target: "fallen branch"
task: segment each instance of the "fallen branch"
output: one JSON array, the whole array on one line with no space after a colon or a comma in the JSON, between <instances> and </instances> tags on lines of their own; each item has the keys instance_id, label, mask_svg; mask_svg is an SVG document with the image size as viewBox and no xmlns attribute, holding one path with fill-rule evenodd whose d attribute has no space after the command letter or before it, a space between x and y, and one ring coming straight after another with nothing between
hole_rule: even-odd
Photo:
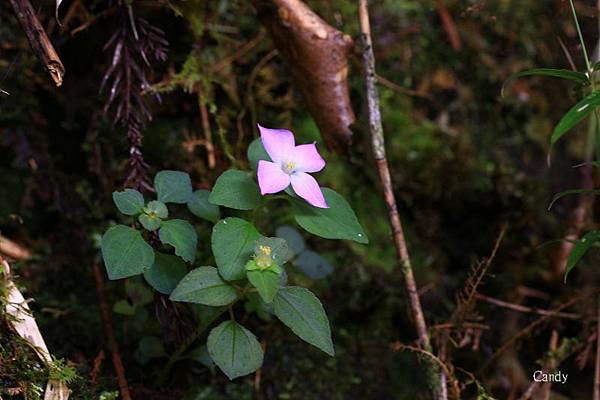
<instances>
[{"instance_id":1,"label":"fallen branch","mask_svg":"<svg viewBox=\"0 0 600 400\"><path fill-rule=\"evenodd\" d=\"M12 316L9 323L18 335L22 337L31 347L42 361L49 367L54 366L54 361L45 343L35 319L32 315L26 300L10 278L10 267L7 261L0 256L0 270L5 281L4 285L7 289L6 307L5 309L6 313ZM70 395L70 391L64 381L53 380L49 380L47 384L44 396L44 400L67 400Z\"/></svg>"},{"instance_id":2,"label":"fallen branch","mask_svg":"<svg viewBox=\"0 0 600 400\"><path fill-rule=\"evenodd\" d=\"M0 236L0 254L12 259L19 261L27 259L31 257L31 253L28 249L9 239L3 236Z\"/></svg>"},{"instance_id":3,"label":"fallen branch","mask_svg":"<svg viewBox=\"0 0 600 400\"><path fill-rule=\"evenodd\" d=\"M385 202L388 208L389 218L393 234L393 238L405 283L405 287L409 298L410 308L419 339L419 348L428 353L432 354L432 347L425 320L412 267L396 202L386 155L384 137L379 104L379 96L376 84L375 60L372 45L371 32L367 4L367 0L359 0L359 18L362 40L363 71L365 77L368 106L369 123L372 142L372 148L382 186ZM438 369L435 364L429 363L427 369L428 381L435 398L441 398L442 391L438 379Z\"/></svg>"},{"instance_id":4,"label":"fallen branch","mask_svg":"<svg viewBox=\"0 0 600 400\"><path fill-rule=\"evenodd\" d=\"M25 34L29 41L31 48L40 62L49 73L56 86L61 86L65 72L65 68L37 17L29 0L9 0Z\"/></svg>"},{"instance_id":5,"label":"fallen branch","mask_svg":"<svg viewBox=\"0 0 600 400\"><path fill-rule=\"evenodd\" d=\"M316 123L328 148L333 151L344 152L351 143L352 137L350 126L356 120L351 105L347 81L348 69L348 58L353 47L352 39L328 24L300 0L253 0L260 20L267 27L276 47L288 65L295 87L301 92L308 110Z\"/></svg>"}]
</instances>

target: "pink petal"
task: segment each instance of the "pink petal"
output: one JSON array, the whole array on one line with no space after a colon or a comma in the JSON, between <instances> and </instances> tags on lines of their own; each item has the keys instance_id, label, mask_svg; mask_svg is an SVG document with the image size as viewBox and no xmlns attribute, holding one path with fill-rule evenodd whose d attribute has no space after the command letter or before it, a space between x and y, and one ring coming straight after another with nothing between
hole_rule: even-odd
<instances>
[{"instance_id":1,"label":"pink petal","mask_svg":"<svg viewBox=\"0 0 600 400\"><path fill-rule=\"evenodd\" d=\"M291 131L282 129L270 129L258 125L263 145L266 151L272 160L277 163L285 160L293 149L295 144L293 133Z\"/></svg>"},{"instance_id":2,"label":"pink petal","mask_svg":"<svg viewBox=\"0 0 600 400\"><path fill-rule=\"evenodd\" d=\"M287 188L290 183L290 175L283 172L279 164L263 160L259 160L258 164L257 173L258 181L261 192L262 195L279 192Z\"/></svg>"},{"instance_id":3,"label":"pink petal","mask_svg":"<svg viewBox=\"0 0 600 400\"><path fill-rule=\"evenodd\" d=\"M295 172L291 177L291 184L296 194L306 200L310 204L316 207L323 208L329 208L325 200L321 190L316 180L309 174L302 172Z\"/></svg>"},{"instance_id":4,"label":"pink petal","mask_svg":"<svg viewBox=\"0 0 600 400\"><path fill-rule=\"evenodd\" d=\"M309 173L317 172L323 169L326 163L319 153L314 143L310 144L306 144L297 146L292 150L291 159L294 162L296 170L302 172L311 172Z\"/></svg>"}]
</instances>

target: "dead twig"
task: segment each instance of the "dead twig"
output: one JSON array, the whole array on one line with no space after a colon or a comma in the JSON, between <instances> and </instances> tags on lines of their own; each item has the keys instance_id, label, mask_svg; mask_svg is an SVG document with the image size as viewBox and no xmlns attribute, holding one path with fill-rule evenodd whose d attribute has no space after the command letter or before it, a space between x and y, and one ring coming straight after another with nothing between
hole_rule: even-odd
<instances>
[{"instance_id":1,"label":"dead twig","mask_svg":"<svg viewBox=\"0 0 600 400\"><path fill-rule=\"evenodd\" d=\"M593 396L593 400L600 400L600 334L597 334L596 343L596 349L595 368L594 381ZM597 332L600 332L600 297L597 302Z\"/></svg>"},{"instance_id":2,"label":"dead twig","mask_svg":"<svg viewBox=\"0 0 600 400\"><path fill-rule=\"evenodd\" d=\"M436 0L436 8L439 15L442 21L442 24L451 45L454 50L457 51L461 49L462 45L456 26L453 19L443 1L444 0Z\"/></svg>"},{"instance_id":3,"label":"dead twig","mask_svg":"<svg viewBox=\"0 0 600 400\"><path fill-rule=\"evenodd\" d=\"M128 384L125 376L125 372L121 358L118 346L113 330L108 303L104 290L104 281L103 272L98 264L94 264L93 268L95 277L96 289L103 323L106 336L110 347L112 360L116 375L120 393L123 400L131 400Z\"/></svg>"},{"instance_id":4,"label":"dead twig","mask_svg":"<svg viewBox=\"0 0 600 400\"><path fill-rule=\"evenodd\" d=\"M501 345L499 349L488 358L479 371L480 374L490 367L495 360L502 354L522 339L528 336L532 331L545 322L557 313L598 292L598 290L594 290L589 293L583 294L572 299L564 303L552 310L552 315L544 315L534 321L528 325L511 338Z\"/></svg>"},{"instance_id":5,"label":"dead twig","mask_svg":"<svg viewBox=\"0 0 600 400\"><path fill-rule=\"evenodd\" d=\"M9 0L18 19L22 28L26 35L33 51L40 62L49 73L56 86L61 86L65 72L65 68L36 15L29 0Z\"/></svg>"},{"instance_id":6,"label":"dead twig","mask_svg":"<svg viewBox=\"0 0 600 400\"><path fill-rule=\"evenodd\" d=\"M367 0L359 0L359 18L362 40L363 71L365 79L368 104L369 123L372 143L372 149L377 167L386 205L388 209L390 224L392 229L394 242L404 278L405 286L409 299L412 316L416 326L420 349L428 353L432 354L432 347L421 304L401 221L398 211L385 150L384 134L382 125L379 102L379 96L376 84L375 60L373 50ZM436 398L440 398L441 390L438 379L438 373L434 364L429 364L427 370L429 383Z\"/></svg>"},{"instance_id":7,"label":"dead twig","mask_svg":"<svg viewBox=\"0 0 600 400\"><path fill-rule=\"evenodd\" d=\"M3 236L0 236L0 254L4 255L10 258L18 261L27 259L31 257L31 253L30 250L11 240Z\"/></svg>"},{"instance_id":8,"label":"dead twig","mask_svg":"<svg viewBox=\"0 0 600 400\"><path fill-rule=\"evenodd\" d=\"M509 309L514 311L526 313L532 313L544 316L577 320L581 319L581 314L562 312L553 312L555 311L541 309L524 306L508 302L491 297L487 296L478 293L475 295L476 299L484 301L497 306Z\"/></svg>"}]
</instances>

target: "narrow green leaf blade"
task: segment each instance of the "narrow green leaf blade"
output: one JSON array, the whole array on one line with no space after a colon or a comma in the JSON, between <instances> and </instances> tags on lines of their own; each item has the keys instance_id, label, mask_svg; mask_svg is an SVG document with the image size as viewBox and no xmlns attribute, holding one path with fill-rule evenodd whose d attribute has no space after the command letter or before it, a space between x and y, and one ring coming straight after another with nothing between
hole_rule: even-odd
<instances>
[{"instance_id":1,"label":"narrow green leaf blade","mask_svg":"<svg viewBox=\"0 0 600 400\"><path fill-rule=\"evenodd\" d=\"M340 239L351 240L365 244L369 242L368 238L351 207L343 197L332 189L327 188L323 188L322 191L329 207L330 208L317 208L311 206L301 199L291 197L294 218L299 225L307 231L318 236L329 239Z\"/></svg>"},{"instance_id":2,"label":"narrow green leaf blade","mask_svg":"<svg viewBox=\"0 0 600 400\"><path fill-rule=\"evenodd\" d=\"M234 321L226 321L211 330L207 340L207 347L209 355L215 363L227 376L231 380L241 376L247 375L257 370L263 363L264 354L262 348L253 333Z\"/></svg>"},{"instance_id":3,"label":"narrow green leaf blade","mask_svg":"<svg viewBox=\"0 0 600 400\"><path fill-rule=\"evenodd\" d=\"M334 356L334 350L328 318L319 299L311 292L305 288L292 286L279 289L273 302L275 315L298 336L302 339L318 348L331 356Z\"/></svg>"},{"instance_id":4,"label":"narrow green leaf blade","mask_svg":"<svg viewBox=\"0 0 600 400\"><path fill-rule=\"evenodd\" d=\"M164 203L175 203L184 204L188 201L192 194L192 189L191 180L188 174L184 172L178 171L165 170L157 173L154 180L155 189L157 193L158 200Z\"/></svg>"},{"instance_id":5,"label":"narrow green leaf blade","mask_svg":"<svg viewBox=\"0 0 600 400\"><path fill-rule=\"evenodd\" d=\"M554 195L548 207L549 211L555 203L557 201L563 197L574 194L584 194L582 193L596 194L600 195L600 190L588 189L572 189L564 191L558 193Z\"/></svg>"},{"instance_id":6,"label":"narrow green leaf blade","mask_svg":"<svg viewBox=\"0 0 600 400\"><path fill-rule=\"evenodd\" d=\"M193 262L196 254L197 238L197 234L193 226L185 220L175 219L173 220L163 221L159 233L159 237L162 243L173 246L177 255L189 262Z\"/></svg>"},{"instance_id":7,"label":"narrow green leaf blade","mask_svg":"<svg viewBox=\"0 0 600 400\"><path fill-rule=\"evenodd\" d=\"M189 272L179 283L170 295L172 301L188 302L212 306L222 306L227 305L234 301L237 297L237 293L234 287L225 282L219 275L217 269L213 267L204 266L195 269Z\"/></svg>"},{"instance_id":8,"label":"narrow green leaf blade","mask_svg":"<svg viewBox=\"0 0 600 400\"><path fill-rule=\"evenodd\" d=\"M555 143L567 132L596 109L600 104L600 91L597 91L590 94L576 104L568 111L563 116L555 128L551 137L551 144Z\"/></svg>"},{"instance_id":9,"label":"narrow green leaf blade","mask_svg":"<svg viewBox=\"0 0 600 400\"><path fill-rule=\"evenodd\" d=\"M152 266L144 272L144 278L154 289L163 294L169 295L187 273L187 268L183 260L177 256L155 252L155 260Z\"/></svg>"},{"instance_id":10,"label":"narrow green leaf blade","mask_svg":"<svg viewBox=\"0 0 600 400\"><path fill-rule=\"evenodd\" d=\"M253 253L255 241L261 237L254 225L240 218L227 218L216 224L213 228L211 240L212 249L219 272L224 279L229 280L237 280L245 277L245 264L249 260Z\"/></svg>"},{"instance_id":11,"label":"narrow green leaf blade","mask_svg":"<svg viewBox=\"0 0 600 400\"><path fill-rule=\"evenodd\" d=\"M105 264L109 279L113 280L141 274L146 269L150 267L154 261L154 252L151 246L145 242L140 232L132 228L122 225L118 225L109 228L102 238L101 245L102 256Z\"/></svg>"},{"instance_id":12,"label":"narrow green leaf blade","mask_svg":"<svg viewBox=\"0 0 600 400\"><path fill-rule=\"evenodd\" d=\"M215 223L220 219L220 213L219 206L211 203L208 200L211 192L208 190L201 189L194 192L189 200L187 204L188 208L192 213L198 217L209 221Z\"/></svg>"},{"instance_id":13,"label":"narrow green leaf blade","mask_svg":"<svg viewBox=\"0 0 600 400\"><path fill-rule=\"evenodd\" d=\"M596 230L588 232L583 238L576 242L576 243L568 257L565 272L564 280L566 283L567 277L570 272L587 252L598 240L600 237L600 230Z\"/></svg>"},{"instance_id":14,"label":"narrow green leaf blade","mask_svg":"<svg viewBox=\"0 0 600 400\"><path fill-rule=\"evenodd\" d=\"M231 169L222 174L217 180L209 197L209 201L213 204L240 210L251 210L257 207L260 203L260 192L257 183L253 181L247 173L239 170Z\"/></svg>"},{"instance_id":15,"label":"narrow green leaf blade","mask_svg":"<svg viewBox=\"0 0 600 400\"><path fill-rule=\"evenodd\" d=\"M117 191L113 192L112 197L115 204L120 212L125 215L135 215L141 213L143 209L144 205L144 200L143 196L139 191L132 189L126 189L121 192Z\"/></svg>"},{"instance_id":16,"label":"narrow green leaf blade","mask_svg":"<svg viewBox=\"0 0 600 400\"><path fill-rule=\"evenodd\" d=\"M589 84L589 78L585 73L581 72L562 69L540 68L537 68L523 71L513 74L507 79L503 85L502 90L502 96L506 86L517 78L527 76L541 76L554 77L566 79L577 82L581 84Z\"/></svg>"}]
</instances>

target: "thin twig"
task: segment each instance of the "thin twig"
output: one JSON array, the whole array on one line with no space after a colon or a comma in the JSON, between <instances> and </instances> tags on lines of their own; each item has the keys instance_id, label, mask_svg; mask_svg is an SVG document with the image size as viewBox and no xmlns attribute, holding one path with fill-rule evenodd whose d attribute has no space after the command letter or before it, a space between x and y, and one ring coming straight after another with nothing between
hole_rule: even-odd
<instances>
[{"instance_id":1,"label":"thin twig","mask_svg":"<svg viewBox=\"0 0 600 400\"><path fill-rule=\"evenodd\" d=\"M367 0L359 0L359 18L362 40L363 71L365 76L368 105L369 122L372 142L372 148L379 174L385 200L388 209L390 222L393 234L394 242L401 267L401 271L404 277L406 290L408 294L412 316L415 323L421 349L432 354L432 347L418 293L417 285L415 279L394 194L389 168L386 157L384 137L380 111L378 91L376 85L375 60L373 52ZM440 391L437 369L433 364L429 364L428 373L428 380L435 397L439 398Z\"/></svg>"},{"instance_id":2,"label":"thin twig","mask_svg":"<svg viewBox=\"0 0 600 400\"><path fill-rule=\"evenodd\" d=\"M507 302L502 300L491 297L477 293L475 296L477 300L482 300L494 305L516 311L526 313L533 313L544 316L576 320L581 319L581 315L575 313L559 312L529 307Z\"/></svg>"},{"instance_id":3,"label":"thin twig","mask_svg":"<svg viewBox=\"0 0 600 400\"><path fill-rule=\"evenodd\" d=\"M61 86L65 72L65 68L37 17L29 0L10 0L10 2L23 30L27 37L31 47L36 56L43 66L49 73L56 86Z\"/></svg>"},{"instance_id":4,"label":"thin twig","mask_svg":"<svg viewBox=\"0 0 600 400\"><path fill-rule=\"evenodd\" d=\"M524 328L511 338L501 345L499 349L489 357L479 370L479 374L486 370L500 355L513 346L519 341L528 335L539 326L552 317L549 315L543 315ZM552 310L554 316L559 312L566 308L570 307L580 301L598 292L598 290L594 290L589 293L583 294L572 299L565 303L564 303Z\"/></svg>"},{"instance_id":5,"label":"thin twig","mask_svg":"<svg viewBox=\"0 0 600 400\"><path fill-rule=\"evenodd\" d=\"M596 334L596 351L595 366L594 383L593 396L593 400L600 400L600 334ZM600 297L597 302L597 332L600 332Z\"/></svg>"},{"instance_id":6,"label":"thin twig","mask_svg":"<svg viewBox=\"0 0 600 400\"><path fill-rule=\"evenodd\" d=\"M31 253L30 250L11 240L3 236L0 236L0 253L8 257L18 261L27 259L31 257Z\"/></svg>"},{"instance_id":7,"label":"thin twig","mask_svg":"<svg viewBox=\"0 0 600 400\"><path fill-rule=\"evenodd\" d=\"M106 337L107 337L111 351L111 355L116 375L120 393L123 400L131 400L128 384L125 376L125 372L121 358L118 346L113 330L108 303L104 290L104 278L100 266L95 263L93 267L95 276L96 289L100 307L101 315L103 322Z\"/></svg>"}]
</instances>

